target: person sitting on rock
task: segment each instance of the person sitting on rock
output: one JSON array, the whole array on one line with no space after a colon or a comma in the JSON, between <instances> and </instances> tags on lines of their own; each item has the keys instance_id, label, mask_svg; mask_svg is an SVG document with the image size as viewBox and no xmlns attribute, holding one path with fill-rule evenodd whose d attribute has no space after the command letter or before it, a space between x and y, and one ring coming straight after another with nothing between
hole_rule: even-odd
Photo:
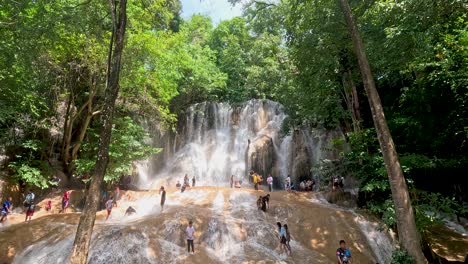
<instances>
[{"instance_id":1,"label":"person sitting on rock","mask_svg":"<svg viewBox=\"0 0 468 264\"><path fill-rule=\"evenodd\" d=\"M179 180L178 179L176 186L177 188L181 188L181 184Z\"/></svg>"},{"instance_id":2,"label":"person sitting on rock","mask_svg":"<svg viewBox=\"0 0 468 264\"><path fill-rule=\"evenodd\" d=\"M129 215L128 216L134 215L132 214L136 214L136 210L132 207L130 206L126 209L125 216Z\"/></svg>"},{"instance_id":3,"label":"person sitting on rock","mask_svg":"<svg viewBox=\"0 0 468 264\"><path fill-rule=\"evenodd\" d=\"M267 196L262 197L261 210L265 212L266 212L268 208L269 210L269 206L270 194L265 195Z\"/></svg>"},{"instance_id":4,"label":"person sitting on rock","mask_svg":"<svg viewBox=\"0 0 468 264\"><path fill-rule=\"evenodd\" d=\"M335 191L339 189L342 191L343 191L344 183L344 177L340 177L338 176L333 179L333 191Z\"/></svg>"},{"instance_id":5,"label":"person sitting on rock","mask_svg":"<svg viewBox=\"0 0 468 264\"><path fill-rule=\"evenodd\" d=\"M306 187L306 183L303 181L301 181L300 186L300 191L307 191Z\"/></svg>"},{"instance_id":6,"label":"person sitting on rock","mask_svg":"<svg viewBox=\"0 0 468 264\"><path fill-rule=\"evenodd\" d=\"M263 197L261 196L260 195L257 201L257 206L258 210L261 210L262 209L262 205Z\"/></svg>"},{"instance_id":7,"label":"person sitting on rock","mask_svg":"<svg viewBox=\"0 0 468 264\"><path fill-rule=\"evenodd\" d=\"M242 180L238 180L240 181L235 181L234 187L237 188L241 188Z\"/></svg>"}]
</instances>

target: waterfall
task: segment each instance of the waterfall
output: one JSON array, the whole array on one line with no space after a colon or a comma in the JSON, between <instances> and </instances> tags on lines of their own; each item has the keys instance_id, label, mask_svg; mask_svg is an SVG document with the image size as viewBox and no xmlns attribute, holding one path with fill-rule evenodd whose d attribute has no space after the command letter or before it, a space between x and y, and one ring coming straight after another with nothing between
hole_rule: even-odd
<instances>
[{"instance_id":1,"label":"waterfall","mask_svg":"<svg viewBox=\"0 0 468 264\"><path fill-rule=\"evenodd\" d=\"M154 182L161 181L173 185L177 180L181 181L185 174L195 178L200 185L222 186L227 185L232 174L236 180L247 180L248 171L252 169L266 177L268 173L274 176L283 176L287 174L290 137L280 138L280 131L283 121L286 117L283 107L278 103L268 100L251 100L239 106L232 106L226 103L214 103L208 102L192 105L188 110L182 128L178 133L180 148L177 149L176 140L172 141L171 149L174 155L164 160L164 167L157 172L151 171L152 166L138 166L140 178L140 187L146 189L150 187L156 187ZM148 181L149 177L153 181Z\"/></svg>"}]
</instances>

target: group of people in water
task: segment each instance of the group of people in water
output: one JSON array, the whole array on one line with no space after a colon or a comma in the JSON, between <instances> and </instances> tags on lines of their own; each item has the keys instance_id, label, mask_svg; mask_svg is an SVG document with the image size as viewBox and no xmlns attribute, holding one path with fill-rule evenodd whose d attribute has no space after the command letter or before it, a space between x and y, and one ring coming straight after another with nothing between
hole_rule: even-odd
<instances>
[{"instance_id":1,"label":"group of people in water","mask_svg":"<svg viewBox=\"0 0 468 264\"><path fill-rule=\"evenodd\" d=\"M292 239L288 225L277 222L279 245L281 252L291 255L292 251L290 243ZM107 213L106 220L110 217L113 207L117 207L117 200L120 195L120 190L117 185L111 195L108 195L107 189L102 191L102 209L106 209ZM352 264L352 259L351 254L344 240L339 240L340 247L336 250L336 255L338 264ZM32 190L28 190L23 203L24 209L26 213L25 221L30 221L34 213L35 207L34 199L35 195ZM189 254L194 254L194 250L195 228L192 220L190 220L186 228L187 249ZM259 211L267 212L270 208L270 201L271 197L268 192L266 195L260 195L257 200L256 204ZM0 222L5 221L12 210L12 198L8 197L3 203L0 218ZM196 181L194 175L192 178L192 184L190 184L189 176L185 174L182 185L179 180L175 186L183 192L189 187L195 187ZM263 181L263 177L251 170L249 176L255 190L260 190L259 186ZM67 209L70 205L70 191L64 191L62 198L60 213L66 213ZM315 184L313 179L308 180L304 180L299 183L299 191L313 191ZM166 189L162 185L159 189L161 212L163 212L166 200ZM284 182L284 189L289 192L295 191L295 187L291 181L289 174ZM336 176L333 180L333 190L343 188L343 179ZM269 174L266 180L269 192L273 192L273 177ZM136 209L129 205L125 212L125 216L130 216L137 213ZM230 181L231 188L240 186L239 181L235 181L232 175ZM51 211L52 207L52 203L50 200L46 202L45 210Z\"/></svg>"},{"instance_id":2,"label":"group of people in water","mask_svg":"<svg viewBox=\"0 0 468 264\"><path fill-rule=\"evenodd\" d=\"M180 189L182 193L186 190L187 187L195 187L196 183L196 180L194 175L192 178L192 185L190 185L190 180L188 174L185 174L183 181L183 184L181 184L179 180L178 180L176 184L176 188Z\"/></svg>"}]
</instances>

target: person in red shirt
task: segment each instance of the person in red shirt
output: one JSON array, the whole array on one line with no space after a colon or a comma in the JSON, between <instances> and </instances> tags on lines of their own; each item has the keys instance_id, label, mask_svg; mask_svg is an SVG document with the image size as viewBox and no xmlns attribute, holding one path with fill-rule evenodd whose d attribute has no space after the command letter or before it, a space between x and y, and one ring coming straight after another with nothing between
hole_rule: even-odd
<instances>
[{"instance_id":1,"label":"person in red shirt","mask_svg":"<svg viewBox=\"0 0 468 264\"><path fill-rule=\"evenodd\" d=\"M61 212L64 213L66 213L69 206L70 193L69 191L65 191L63 196L62 199L62 208Z\"/></svg>"},{"instance_id":2,"label":"person in red shirt","mask_svg":"<svg viewBox=\"0 0 468 264\"><path fill-rule=\"evenodd\" d=\"M48 202L47 200L46 207L45 208L47 212L50 212L51 211L52 203L50 200Z\"/></svg>"}]
</instances>

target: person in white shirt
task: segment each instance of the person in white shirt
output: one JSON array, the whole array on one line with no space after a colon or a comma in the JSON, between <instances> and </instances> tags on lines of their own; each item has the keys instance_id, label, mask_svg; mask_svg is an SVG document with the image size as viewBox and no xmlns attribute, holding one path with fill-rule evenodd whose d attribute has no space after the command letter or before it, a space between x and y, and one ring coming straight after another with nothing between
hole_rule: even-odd
<instances>
[{"instance_id":1,"label":"person in white shirt","mask_svg":"<svg viewBox=\"0 0 468 264\"><path fill-rule=\"evenodd\" d=\"M273 177L270 175L272 174L270 174L267 179L268 189L269 187L269 192L272 192L273 188Z\"/></svg>"},{"instance_id":2,"label":"person in white shirt","mask_svg":"<svg viewBox=\"0 0 468 264\"><path fill-rule=\"evenodd\" d=\"M290 175L288 175L285 182L285 190L289 192L291 189L291 182Z\"/></svg>"},{"instance_id":3,"label":"person in white shirt","mask_svg":"<svg viewBox=\"0 0 468 264\"><path fill-rule=\"evenodd\" d=\"M107 211L107 215L106 219L107 221L110 216L112 211L113 205L113 197L111 196L107 201L105 205Z\"/></svg>"},{"instance_id":4,"label":"person in white shirt","mask_svg":"<svg viewBox=\"0 0 468 264\"><path fill-rule=\"evenodd\" d=\"M187 228L186 231L187 240L188 250L189 255L190 254L194 254L194 241L193 243L194 238L195 230L193 226L193 222L191 221L190 220ZM190 251L191 250L193 251Z\"/></svg>"}]
</instances>

